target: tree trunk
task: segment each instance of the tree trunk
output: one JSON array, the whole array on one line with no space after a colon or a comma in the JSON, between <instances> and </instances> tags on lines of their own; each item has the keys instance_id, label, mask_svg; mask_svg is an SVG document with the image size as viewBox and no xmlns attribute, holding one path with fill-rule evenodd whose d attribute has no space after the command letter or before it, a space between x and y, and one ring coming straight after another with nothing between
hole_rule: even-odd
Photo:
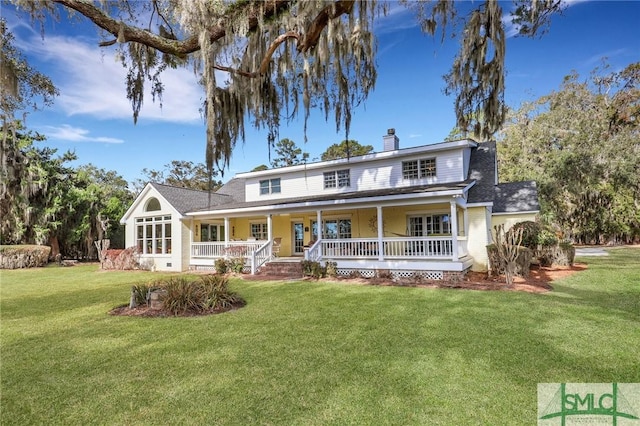
<instances>
[{"instance_id":1,"label":"tree trunk","mask_svg":"<svg viewBox=\"0 0 640 426\"><path fill-rule=\"evenodd\" d=\"M51 249L49 256L50 260L54 260L58 258L60 255L60 249L59 242L57 236L53 235L49 235L49 245Z\"/></svg>"}]
</instances>

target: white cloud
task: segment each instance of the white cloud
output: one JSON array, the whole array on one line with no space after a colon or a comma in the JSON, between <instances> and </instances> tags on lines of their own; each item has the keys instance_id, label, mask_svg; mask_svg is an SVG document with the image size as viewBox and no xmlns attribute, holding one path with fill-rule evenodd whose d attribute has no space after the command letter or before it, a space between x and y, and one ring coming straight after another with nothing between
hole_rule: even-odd
<instances>
[{"instance_id":1,"label":"white cloud","mask_svg":"<svg viewBox=\"0 0 640 426\"><path fill-rule=\"evenodd\" d=\"M59 127L49 126L45 126L42 133L49 139L68 141L73 142L92 142L116 144L120 144L124 142L124 140L116 138L96 136L90 136L88 130L65 124Z\"/></svg>"},{"instance_id":2,"label":"white cloud","mask_svg":"<svg viewBox=\"0 0 640 426\"><path fill-rule=\"evenodd\" d=\"M424 135L420 134L409 134L409 136L407 136L411 139L416 138L420 138Z\"/></svg>"},{"instance_id":3,"label":"white cloud","mask_svg":"<svg viewBox=\"0 0 640 426\"><path fill-rule=\"evenodd\" d=\"M418 27L419 24L415 14L406 6L395 3L391 3L389 9L386 14L382 14L374 21L374 29L377 35L404 30L411 28Z\"/></svg>"},{"instance_id":4,"label":"white cloud","mask_svg":"<svg viewBox=\"0 0 640 426\"><path fill-rule=\"evenodd\" d=\"M34 35L26 42L29 53L38 56L39 60L47 63L51 70L44 70L53 80L61 92L54 105L68 115L86 115L100 119L123 119L132 120L132 107L126 97L125 78L127 70L115 59L114 50L101 50L94 41L89 42L79 37L48 36L43 40ZM169 69L162 74L161 79L165 88L161 107L157 98L154 104L149 89L145 90L144 102L139 115L138 121L152 120L181 123L195 123L201 120L199 110L203 93L192 71L185 69Z\"/></svg>"},{"instance_id":5,"label":"white cloud","mask_svg":"<svg viewBox=\"0 0 640 426\"><path fill-rule=\"evenodd\" d=\"M603 64L607 63L607 60L613 58L624 55L628 52L626 48L621 48L612 50L593 55L583 62L583 66L592 66L599 63Z\"/></svg>"}]
</instances>

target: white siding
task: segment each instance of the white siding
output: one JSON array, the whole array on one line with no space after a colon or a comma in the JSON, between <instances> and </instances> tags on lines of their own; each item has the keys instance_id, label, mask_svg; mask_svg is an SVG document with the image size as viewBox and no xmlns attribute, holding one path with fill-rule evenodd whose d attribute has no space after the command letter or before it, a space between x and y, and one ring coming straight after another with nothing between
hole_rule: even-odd
<instances>
[{"instance_id":1,"label":"white siding","mask_svg":"<svg viewBox=\"0 0 640 426\"><path fill-rule=\"evenodd\" d=\"M475 271L486 271L488 266L488 257L486 247L490 242L489 237L487 218L489 214L487 207L473 207L468 209L467 213L469 234L467 239L468 243L468 252L474 261L471 269Z\"/></svg>"},{"instance_id":2,"label":"white siding","mask_svg":"<svg viewBox=\"0 0 640 426\"><path fill-rule=\"evenodd\" d=\"M314 196L359 191L406 187L415 185L458 182L466 179L465 163L468 149L456 149L438 152L428 152L406 156L393 157L366 162L331 164L322 169L298 170L290 172L285 171L280 175L272 174L262 177L251 177L246 179L246 201L274 200L299 196ZM430 158L436 158L436 176L432 178L405 180L402 175L402 162ZM350 169L350 187L324 189L324 172L343 170ZM279 177L281 181L281 192L276 194L260 195L260 181Z\"/></svg>"},{"instance_id":3,"label":"white siding","mask_svg":"<svg viewBox=\"0 0 640 426\"><path fill-rule=\"evenodd\" d=\"M166 271L182 271L186 267L183 265L182 252L188 249L189 246L183 247L184 242L180 214L159 195L155 189L151 188L135 206L128 218L125 225L125 244L127 248L136 246L136 219L145 217L166 216L171 215L171 227L172 237L170 254L144 254L140 256L140 262L151 267L155 270ZM155 197L160 203L160 210L150 211L145 211L148 200Z\"/></svg>"}]
</instances>

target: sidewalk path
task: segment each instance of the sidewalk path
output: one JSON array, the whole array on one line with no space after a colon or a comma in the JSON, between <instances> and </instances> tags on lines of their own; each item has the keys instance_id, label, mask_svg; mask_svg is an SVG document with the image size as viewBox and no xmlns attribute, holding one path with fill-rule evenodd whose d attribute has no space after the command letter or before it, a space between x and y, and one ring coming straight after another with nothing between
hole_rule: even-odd
<instances>
[{"instance_id":1,"label":"sidewalk path","mask_svg":"<svg viewBox=\"0 0 640 426\"><path fill-rule=\"evenodd\" d=\"M576 247L576 256L607 256L610 254L603 249L604 248L598 247Z\"/></svg>"}]
</instances>

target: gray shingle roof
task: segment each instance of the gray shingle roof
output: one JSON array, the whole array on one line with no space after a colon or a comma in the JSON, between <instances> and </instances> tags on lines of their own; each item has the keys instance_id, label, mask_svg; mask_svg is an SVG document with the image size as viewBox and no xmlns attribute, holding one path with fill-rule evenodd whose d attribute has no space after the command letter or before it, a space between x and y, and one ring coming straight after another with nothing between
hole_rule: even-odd
<instances>
[{"instance_id":1,"label":"gray shingle roof","mask_svg":"<svg viewBox=\"0 0 640 426\"><path fill-rule=\"evenodd\" d=\"M227 203L232 200L230 196L216 193L177 187L150 182L151 186L159 192L179 213L184 214L190 211L198 210L209 207Z\"/></svg>"},{"instance_id":2,"label":"gray shingle roof","mask_svg":"<svg viewBox=\"0 0 640 426\"><path fill-rule=\"evenodd\" d=\"M486 203L493 202L492 212L497 213L513 213L540 210L536 183L532 181L501 183L496 186L496 141L492 141L479 144L471 153L469 179L475 180L476 184L469 190L468 203Z\"/></svg>"},{"instance_id":3,"label":"gray shingle roof","mask_svg":"<svg viewBox=\"0 0 640 426\"><path fill-rule=\"evenodd\" d=\"M537 186L535 181L524 181L522 182L502 183L496 186L493 208L493 213L510 213L532 211L540 211L540 206L538 201Z\"/></svg>"},{"instance_id":4,"label":"gray shingle roof","mask_svg":"<svg viewBox=\"0 0 640 426\"><path fill-rule=\"evenodd\" d=\"M493 141L489 142L479 143L477 147L471 150L469 173L468 178L477 182L468 192L468 203L481 203L492 202L495 194L496 172L495 162L496 160L496 143Z\"/></svg>"},{"instance_id":5,"label":"gray shingle roof","mask_svg":"<svg viewBox=\"0 0 640 426\"><path fill-rule=\"evenodd\" d=\"M469 185L472 181L466 180L467 181L443 184L420 185L416 186L386 189L361 191L348 192L337 194L331 194L318 196L296 197L274 200L264 200L248 202L241 201L215 205L210 208L203 208L198 210L222 210L238 208L258 207L272 205L276 206L286 204L316 202L375 197L416 193L423 193L452 190L460 190Z\"/></svg>"},{"instance_id":6,"label":"gray shingle roof","mask_svg":"<svg viewBox=\"0 0 640 426\"><path fill-rule=\"evenodd\" d=\"M245 198L245 187L246 179L242 178L233 178L216 191L217 194L221 194L230 196L234 202L244 202Z\"/></svg>"}]
</instances>

